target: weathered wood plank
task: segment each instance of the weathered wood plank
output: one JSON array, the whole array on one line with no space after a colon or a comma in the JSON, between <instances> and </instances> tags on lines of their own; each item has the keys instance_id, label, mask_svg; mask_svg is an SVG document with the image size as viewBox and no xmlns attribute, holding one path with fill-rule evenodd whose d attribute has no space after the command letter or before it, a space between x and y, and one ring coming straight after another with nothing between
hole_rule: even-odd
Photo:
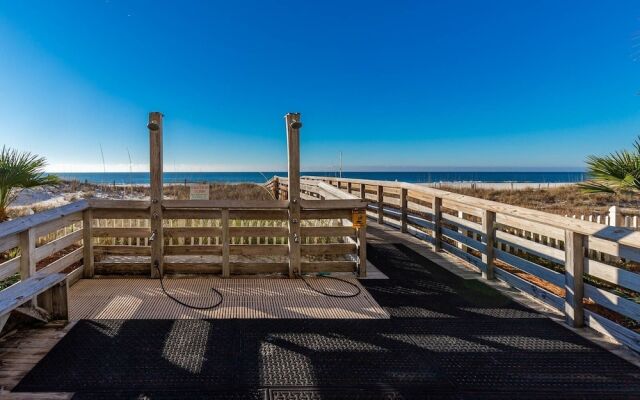
<instances>
[{"instance_id":1,"label":"weathered wood plank","mask_svg":"<svg viewBox=\"0 0 640 400\"><path fill-rule=\"evenodd\" d=\"M5 262L0 264L0 281L1 281L11 276L20 271L21 260L20 256L11 259Z\"/></svg>"},{"instance_id":2,"label":"weathered wood plank","mask_svg":"<svg viewBox=\"0 0 640 400\"><path fill-rule=\"evenodd\" d=\"M356 232L352 226L329 226L325 227L319 226L317 227L301 227L301 233L302 237L336 237L351 236L355 236Z\"/></svg>"},{"instance_id":3,"label":"weathered wood plank","mask_svg":"<svg viewBox=\"0 0 640 400\"><path fill-rule=\"evenodd\" d=\"M289 247L286 245L229 245L229 255L235 255L250 256L263 255L284 256L288 255Z\"/></svg>"},{"instance_id":4,"label":"weathered wood plank","mask_svg":"<svg viewBox=\"0 0 640 400\"><path fill-rule=\"evenodd\" d=\"M574 327L582 327L584 323L583 302L583 298L585 294L585 287L583 279L584 271L584 251L586 240L585 236L581 234L567 230L565 236L565 299L564 310L567 323Z\"/></svg>"},{"instance_id":5,"label":"weathered wood plank","mask_svg":"<svg viewBox=\"0 0 640 400\"><path fill-rule=\"evenodd\" d=\"M247 237L270 236L279 236L284 237L288 236L289 232L287 227L229 227L229 237Z\"/></svg>"},{"instance_id":6,"label":"weathered wood plank","mask_svg":"<svg viewBox=\"0 0 640 400\"><path fill-rule=\"evenodd\" d=\"M504 281L510 285L527 293L537 298L558 310L563 310L564 306L564 299L550 292L500 268L496 267L495 272L496 277Z\"/></svg>"},{"instance_id":7,"label":"weathered wood plank","mask_svg":"<svg viewBox=\"0 0 640 400\"><path fill-rule=\"evenodd\" d=\"M301 262L302 273L323 272L352 272L356 271L357 267L357 263L354 261L319 261L315 262Z\"/></svg>"},{"instance_id":8,"label":"weathered wood plank","mask_svg":"<svg viewBox=\"0 0 640 400\"><path fill-rule=\"evenodd\" d=\"M512 254L499 249L495 249L496 258L514 267L560 287L564 287L565 281L564 274L559 273L524 259Z\"/></svg>"},{"instance_id":9,"label":"weathered wood plank","mask_svg":"<svg viewBox=\"0 0 640 400\"><path fill-rule=\"evenodd\" d=\"M118 238L127 237L135 237L148 238L151 234L151 230L148 228L124 228L102 227L93 227L93 237L114 237Z\"/></svg>"},{"instance_id":10,"label":"weathered wood plank","mask_svg":"<svg viewBox=\"0 0 640 400\"><path fill-rule=\"evenodd\" d=\"M288 209L288 201L282 200L166 200L162 203L166 209L187 209L191 208L196 209L208 209L206 208L218 209L227 208L231 210L248 209Z\"/></svg>"},{"instance_id":11,"label":"weathered wood plank","mask_svg":"<svg viewBox=\"0 0 640 400\"><path fill-rule=\"evenodd\" d=\"M221 236L222 232L222 228L218 227L173 227L169 228L164 228L164 236L168 238L189 237L217 237Z\"/></svg>"},{"instance_id":12,"label":"weathered wood plank","mask_svg":"<svg viewBox=\"0 0 640 400\"><path fill-rule=\"evenodd\" d=\"M25 303L34 297L42 293L58 283L63 282L66 278L66 274L61 274L55 273L53 274L38 274L0 291L0 315L3 315Z\"/></svg>"},{"instance_id":13,"label":"weathered wood plank","mask_svg":"<svg viewBox=\"0 0 640 400\"><path fill-rule=\"evenodd\" d=\"M584 296L609 309L624 315L637 321L640 321L640 304L624 298L603 289L598 288L589 284L584 284Z\"/></svg>"},{"instance_id":14,"label":"weathered wood plank","mask_svg":"<svg viewBox=\"0 0 640 400\"><path fill-rule=\"evenodd\" d=\"M106 256L104 255L123 256L151 256L151 248L148 246L139 246L117 245L96 245L93 249L95 255ZM175 245L170 247L176 247ZM185 247L191 247L190 245Z\"/></svg>"},{"instance_id":15,"label":"weathered wood plank","mask_svg":"<svg viewBox=\"0 0 640 400\"><path fill-rule=\"evenodd\" d=\"M35 258L37 262L49 256L74 244L82 240L83 238L83 230L77 230L58 239L50 242L35 249Z\"/></svg>"},{"instance_id":16,"label":"weathered wood plank","mask_svg":"<svg viewBox=\"0 0 640 400\"><path fill-rule=\"evenodd\" d=\"M73 203L27 216L19 217L13 220L0 223L0 238L4 239L5 237L22 232L28 229L36 227L65 217L71 214L79 213L89 207L89 203L85 200L81 200Z\"/></svg>"},{"instance_id":17,"label":"weathered wood plank","mask_svg":"<svg viewBox=\"0 0 640 400\"><path fill-rule=\"evenodd\" d=\"M357 251L357 247L355 243L335 243L331 244L310 244L301 246L301 255L333 255L352 254Z\"/></svg>"},{"instance_id":18,"label":"weathered wood plank","mask_svg":"<svg viewBox=\"0 0 640 400\"><path fill-rule=\"evenodd\" d=\"M43 268L38 273L55 273L60 272L68 267L72 264L79 261L83 259L83 248L81 247L68 254L67 254Z\"/></svg>"},{"instance_id":19,"label":"weathered wood plank","mask_svg":"<svg viewBox=\"0 0 640 400\"><path fill-rule=\"evenodd\" d=\"M584 271L585 273L623 287L638 291L640 288L640 274L636 273L620 268L587 258L584 258Z\"/></svg>"}]
</instances>

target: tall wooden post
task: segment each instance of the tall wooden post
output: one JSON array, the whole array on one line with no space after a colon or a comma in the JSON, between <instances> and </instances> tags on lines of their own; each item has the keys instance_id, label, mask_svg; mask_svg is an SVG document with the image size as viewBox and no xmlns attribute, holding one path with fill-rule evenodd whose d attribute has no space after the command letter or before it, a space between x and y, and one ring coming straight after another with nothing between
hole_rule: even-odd
<instances>
[{"instance_id":1,"label":"tall wooden post","mask_svg":"<svg viewBox=\"0 0 640 400\"><path fill-rule=\"evenodd\" d=\"M84 266L83 275L84 278L92 278L94 275L94 258L93 243L92 224L93 218L91 209L88 209L83 212L83 262Z\"/></svg>"},{"instance_id":2,"label":"tall wooden post","mask_svg":"<svg viewBox=\"0 0 640 400\"><path fill-rule=\"evenodd\" d=\"M150 138L150 193L151 200L150 209L151 243L151 277L158 277L158 268L161 276L163 273L163 249L164 245L162 221L163 221L162 209L163 191L163 148L162 144L163 138L163 115L159 112L150 112L148 126Z\"/></svg>"},{"instance_id":3,"label":"tall wooden post","mask_svg":"<svg viewBox=\"0 0 640 400\"><path fill-rule=\"evenodd\" d=\"M378 184L377 189L377 194L378 218L377 222L382 225L384 221L384 205L383 207L384 199L384 187Z\"/></svg>"},{"instance_id":4,"label":"tall wooden post","mask_svg":"<svg viewBox=\"0 0 640 400\"><path fill-rule=\"evenodd\" d=\"M279 191L280 191L279 184L279 178L277 177L275 177L273 181L273 195L275 199L279 199L280 196Z\"/></svg>"},{"instance_id":5,"label":"tall wooden post","mask_svg":"<svg viewBox=\"0 0 640 400\"><path fill-rule=\"evenodd\" d=\"M362 200L366 200L366 185L363 183L361 183L360 186L360 197Z\"/></svg>"},{"instance_id":6,"label":"tall wooden post","mask_svg":"<svg viewBox=\"0 0 640 400\"><path fill-rule=\"evenodd\" d=\"M288 158L288 185L289 217L288 221L289 235L288 241L289 249L289 276L293 277L295 273L301 273L301 267L300 244L301 240L300 219L301 210L300 201L300 167L299 130L302 125L301 118L299 113L289 113L285 116L287 136Z\"/></svg>"},{"instance_id":7,"label":"tall wooden post","mask_svg":"<svg viewBox=\"0 0 640 400\"><path fill-rule=\"evenodd\" d=\"M495 222L496 216L495 212L486 210L483 212L482 225L482 229L486 239L485 241L486 249L484 253L482 253L482 260L486 267L486 271L481 274L485 278L491 280L495 278L494 266L495 250L494 252L495 234Z\"/></svg>"},{"instance_id":8,"label":"tall wooden post","mask_svg":"<svg viewBox=\"0 0 640 400\"><path fill-rule=\"evenodd\" d=\"M582 327L584 323L584 313L582 300L584 296L584 283L583 279L584 269L584 251L586 239L584 235L566 230L565 236L565 317L568 324L574 327Z\"/></svg>"},{"instance_id":9,"label":"tall wooden post","mask_svg":"<svg viewBox=\"0 0 640 400\"><path fill-rule=\"evenodd\" d=\"M35 251L37 238L34 227L22 232L19 235L20 259L20 279L24 281L36 273L36 258ZM37 306L37 296L34 296L31 301L32 306Z\"/></svg>"},{"instance_id":10,"label":"tall wooden post","mask_svg":"<svg viewBox=\"0 0 640 400\"><path fill-rule=\"evenodd\" d=\"M407 231L408 213L407 209L408 203L408 190L404 188L401 188L400 197L401 222L401 232L406 233Z\"/></svg>"},{"instance_id":11,"label":"tall wooden post","mask_svg":"<svg viewBox=\"0 0 640 400\"><path fill-rule=\"evenodd\" d=\"M438 197L434 197L433 202L433 212L434 234L434 238L435 242L434 245L435 251L440 251L442 248L442 232L441 225L442 227L441 218L441 214L442 198Z\"/></svg>"},{"instance_id":12,"label":"tall wooden post","mask_svg":"<svg viewBox=\"0 0 640 400\"><path fill-rule=\"evenodd\" d=\"M230 251L229 224L229 209L223 208L221 214L221 221L222 233L221 237L222 245L222 276L226 278L230 277L230 272L229 255Z\"/></svg>"}]
</instances>

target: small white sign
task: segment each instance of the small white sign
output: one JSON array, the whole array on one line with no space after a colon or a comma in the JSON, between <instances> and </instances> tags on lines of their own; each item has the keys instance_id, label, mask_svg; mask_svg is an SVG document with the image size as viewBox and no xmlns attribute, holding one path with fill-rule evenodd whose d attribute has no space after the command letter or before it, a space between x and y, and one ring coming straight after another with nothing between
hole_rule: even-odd
<instances>
[{"instance_id":1,"label":"small white sign","mask_svg":"<svg viewBox=\"0 0 640 400\"><path fill-rule=\"evenodd\" d=\"M207 184L197 184L193 185L190 185L190 200L209 200L209 185Z\"/></svg>"}]
</instances>

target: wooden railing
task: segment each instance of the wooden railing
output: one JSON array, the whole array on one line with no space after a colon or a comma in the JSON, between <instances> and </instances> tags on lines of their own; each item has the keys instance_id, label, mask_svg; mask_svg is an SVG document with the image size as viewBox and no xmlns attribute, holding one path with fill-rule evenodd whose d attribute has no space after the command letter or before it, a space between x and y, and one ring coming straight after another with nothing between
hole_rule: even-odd
<instances>
[{"instance_id":1,"label":"wooden railing","mask_svg":"<svg viewBox=\"0 0 640 400\"><path fill-rule=\"evenodd\" d=\"M366 203L359 200L302 202L299 221L294 222L299 226L300 236L295 238L300 254L298 265L290 262L290 230L289 200L261 201L196 201L162 200L162 213L164 274L215 274L224 276L255 274L288 274L316 272L356 272L361 276L366 275L366 257L360 256L366 246L365 231L355 229L350 222L353 209L365 209ZM17 284L36 274L68 272L71 285L81 277L90 278L96 275L153 275L154 267L151 262L151 201L97 200L82 201L0 224L0 253L5 261L0 264L0 283Z\"/></svg>"},{"instance_id":2,"label":"wooden railing","mask_svg":"<svg viewBox=\"0 0 640 400\"><path fill-rule=\"evenodd\" d=\"M326 191L319 188L318 182L324 182L369 202L369 216L377 221L418 237L432 244L436 250L443 250L471 264L488 279L498 278L563 312L569 324L576 327L586 324L596 330L614 337L635 350L640 350L640 232L626 228L607 226L453 193L409 183L307 176L301 180L301 192L319 198L325 198ZM268 185L281 198L286 198L287 192L286 178L274 178Z\"/></svg>"}]
</instances>

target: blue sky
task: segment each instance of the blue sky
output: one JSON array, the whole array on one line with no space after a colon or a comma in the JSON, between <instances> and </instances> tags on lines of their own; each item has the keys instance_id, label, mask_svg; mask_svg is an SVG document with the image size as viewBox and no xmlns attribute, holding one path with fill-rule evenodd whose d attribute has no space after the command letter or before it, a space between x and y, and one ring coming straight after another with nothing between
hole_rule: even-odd
<instances>
[{"instance_id":1,"label":"blue sky","mask_svg":"<svg viewBox=\"0 0 640 400\"><path fill-rule=\"evenodd\" d=\"M282 170L287 165L283 115L290 110L302 112L302 168L308 170L334 169L342 150L345 170L580 169L587 154L601 154L629 146L640 130L640 2L616 1L304 1L58 1L0 0L0 143L47 156L54 171L102 171L101 145L108 171L129 170L129 151L135 169L145 171L148 160L147 112L155 110L165 112L165 171Z\"/></svg>"}]
</instances>

